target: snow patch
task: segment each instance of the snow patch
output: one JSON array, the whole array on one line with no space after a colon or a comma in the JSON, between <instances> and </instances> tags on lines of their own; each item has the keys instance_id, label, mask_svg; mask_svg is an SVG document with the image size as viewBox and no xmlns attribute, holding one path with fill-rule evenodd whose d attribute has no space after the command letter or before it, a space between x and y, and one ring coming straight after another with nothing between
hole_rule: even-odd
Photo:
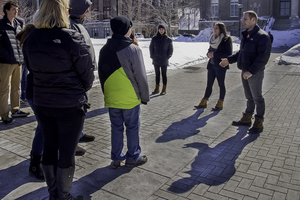
<instances>
[{"instance_id":1,"label":"snow patch","mask_svg":"<svg viewBox=\"0 0 300 200\"><path fill-rule=\"evenodd\" d=\"M296 45L281 55L280 59L278 63L278 64L283 65L281 64L286 65L300 65L300 44L299 44L297 45Z\"/></svg>"}]
</instances>

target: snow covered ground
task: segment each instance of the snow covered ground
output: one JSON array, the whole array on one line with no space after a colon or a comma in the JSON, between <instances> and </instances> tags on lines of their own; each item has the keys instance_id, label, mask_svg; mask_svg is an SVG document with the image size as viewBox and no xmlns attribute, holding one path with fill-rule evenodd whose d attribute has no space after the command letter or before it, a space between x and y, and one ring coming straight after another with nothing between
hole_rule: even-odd
<instances>
[{"instance_id":1,"label":"snow covered ground","mask_svg":"<svg viewBox=\"0 0 300 200\"><path fill-rule=\"evenodd\" d=\"M175 41L174 40L173 45L174 50L173 55L169 61L170 63L169 69L181 68L187 66L193 65L201 62L205 62L207 58L206 55L208 48L209 47L208 42L187 42ZM138 42L143 54L144 61L147 73L152 73L154 70L152 63L152 59L150 57L149 47L150 43L150 39L139 39ZM92 39L92 42L94 46L96 55L96 59L98 60L99 54L99 52L102 47L106 42L106 39ZM233 47L234 51L239 49L239 44L234 44Z\"/></svg>"},{"instance_id":2,"label":"snow covered ground","mask_svg":"<svg viewBox=\"0 0 300 200\"><path fill-rule=\"evenodd\" d=\"M202 31L194 38L189 38L181 36L177 38L173 38L173 43L174 51L173 55L170 60L170 64L169 69L181 68L203 62L207 60L206 54L209 46L208 41L210 36L212 32L212 28L207 28ZM295 30L279 31L271 31L274 37L273 47L291 47L295 45L300 43L300 28ZM150 60L149 46L152 39L146 38L144 39L138 39L139 46L143 53L146 70L148 74L154 71L151 58ZM100 50L105 43L106 43L107 39L92 39L96 54L96 59L98 59ZM234 42L233 47L233 51L237 51L239 48L239 38L233 36L232 38Z\"/></svg>"}]
</instances>

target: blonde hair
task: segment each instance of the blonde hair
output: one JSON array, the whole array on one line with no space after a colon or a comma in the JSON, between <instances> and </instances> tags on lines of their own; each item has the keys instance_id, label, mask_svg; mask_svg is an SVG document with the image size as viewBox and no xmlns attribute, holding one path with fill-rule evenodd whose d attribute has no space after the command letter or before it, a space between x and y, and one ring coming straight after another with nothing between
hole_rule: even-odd
<instances>
[{"instance_id":1,"label":"blonde hair","mask_svg":"<svg viewBox=\"0 0 300 200\"><path fill-rule=\"evenodd\" d=\"M70 25L69 18L69 11L68 13L69 5L69 0L43 0L41 4L38 12L34 21L34 24L37 29L46 28L52 28L56 26L56 27L63 28L69 28L69 23Z\"/></svg>"}]
</instances>

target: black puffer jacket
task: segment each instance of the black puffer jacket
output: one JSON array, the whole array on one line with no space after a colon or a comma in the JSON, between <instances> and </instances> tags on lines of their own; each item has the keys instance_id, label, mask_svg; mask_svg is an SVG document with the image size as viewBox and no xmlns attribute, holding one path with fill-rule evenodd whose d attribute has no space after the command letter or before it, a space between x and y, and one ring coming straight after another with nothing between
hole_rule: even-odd
<instances>
[{"instance_id":1,"label":"black puffer jacket","mask_svg":"<svg viewBox=\"0 0 300 200\"><path fill-rule=\"evenodd\" d=\"M169 64L168 60L170 59L173 53L173 47L172 40L166 35L165 34L161 36L158 32L158 34L152 38L149 49L150 49L150 57L152 58L154 66L155 65L164 66L168 66Z\"/></svg>"},{"instance_id":2,"label":"black puffer jacket","mask_svg":"<svg viewBox=\"0 0 300 200\"><path fill-rule=\"evenodd\" d=\"M22 31L23 23L22 25L22 20L18 19L14 19L15 28L12 26L6 15L4 15L3 19L0 20L0 63L13 64L22 64L23 62L23 56L22 51L19 46L19 42L17 41L16 36L18 33Z\"/></svg>"},{"instance_id":3,"label":"black puffer jacket","mask_svg":"<svg viewBox=\"0 0 300 200\"><path fill-rule=\"evenodd\" d=\"M34 29L30 34L24 44L23 51L26 65L33 76L33 100L34 104L40 106L60 108L69 107L75 107L85 103L87 101L85 92L91 88L94 78L94 66L89 52L89 48L86 44L82 35L76 31L68 29L55 27L51 29Z\"/></svg>"},{"instance_id":4,"label":"black puffer jacket","mask_svg":"<svg viewBox=\"0 0 300 200\"><path fill-rule=\"evenodd\" d=\"M212 58L215 64L214 65L209 61L207 65L207 69L213 68L216 70L220 70L225 69L219 65L220 61L221 63L221 58L225 58L231 55L232 53L232 41L230 37L226 37L228 38L223 38L217 49L214 52L214 57ZM208 51L208 52L212 52L213 51L211 47L210 47ZM229 69L229 65L224 68L227 69Z\"/></svg>"},{"instance_id":5,"label":"black puffer jacket","mask_svg":"<svg viewBox=\"0 0 300 200\"><path fill-rule=\"evenodd\" d=\"M255 74L265 69L265 65L266 65L269 59L271 50L271 44L270 39L267 33L261 29L256 25L249 33L246 29L246 31L242 32L243 37L241 43L239 52L233 55L228 57L229 64L230 63L238 62L237 63L238 68L244 71L248 71L252 74Z\"/></svg>"}]
</instances>

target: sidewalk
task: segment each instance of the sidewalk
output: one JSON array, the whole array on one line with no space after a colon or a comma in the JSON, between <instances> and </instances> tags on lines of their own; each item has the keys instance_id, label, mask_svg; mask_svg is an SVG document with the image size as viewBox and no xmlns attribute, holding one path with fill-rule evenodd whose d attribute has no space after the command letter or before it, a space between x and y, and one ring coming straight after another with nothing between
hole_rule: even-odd
<instances>
[{"instance_id":1,"label":"sidewalk","mask_svg":"<svg viewBox=\"0 0 300 200\"><path fill-rule=\"evenodd\" d=\"M89 143L79 143L87 152L83 157L76 157L76 171L73 185L72 194L76 195L83 194L85 199L100 200L114 200L124 199L133 200L149 200L174 199L178 200L227 199L249 200L254 199L290 199L294 200L300 198L300 159L299 155L300 133L299 123L300 119L300 68L295 66L287 66L277 65L272 61L281 53L273 53L266 68L263 91L266 102L266 112L263 132L258 135L248 135L246 127L237 127L231 126L232 120L237 120L245 109L246 103L240 79L240 71L232 64L226 76L226 84L227 92L223 110L219 112L212 112L211 108L215 106L218 99L218 87L216 83L207 109L195 110L193 106L198 104L202 97L206 86L206 63L182 69L168 71L168 87L166 96L153 95L147 106L141 105L141 123L140 138L143 155L147 155L149 161L144 165L132 169L123 167L117 170L110 169L110 124L108 114L103 102L103 97L100 86L94 87L89 93L89 97L92 107L88 113L84 128L85 133L96 136L96 141ZM12 200L10 199L31 200L48 199L46 184L28 175L29 154L36 124L35 117L31 114L28 118L19 119L11 126L0 125L0 199ZM149 74L148 79L150 91L154 90L154 76ZM27 106L24 111L32 111Z\"/></svg>"}]
</instances>

